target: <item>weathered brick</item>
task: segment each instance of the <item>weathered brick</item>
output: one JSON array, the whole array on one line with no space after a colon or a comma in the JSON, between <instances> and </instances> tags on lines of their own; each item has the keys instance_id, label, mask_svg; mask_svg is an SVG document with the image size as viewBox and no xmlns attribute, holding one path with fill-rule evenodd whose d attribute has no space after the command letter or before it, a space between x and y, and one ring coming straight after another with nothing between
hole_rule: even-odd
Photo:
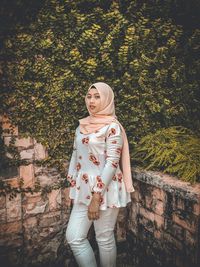
<instances>
[{"instance_id":1,"label":"weathered brick","mask_svg":"<svg viewBox=\"0 0 200 267\"><path fill-rule=\"evenodd\" d=\"M39 223L38 223L40 227L44 227L51 226L59 224L62 224L61 217L61 212L59 211L55 211L57 212L53 212L45 214L40 218Z\"/></svg>"},{"instance_id":2,"label":"weathered brick","mask_svg":"<svg viewBox=\"0 0 200 267\"><path fill-rule=\"evenodd\" d=\"M69 197L69 192L70 188L69 187L67 188L63 188L61 192L62 198L62 205L64 206L68 206L71 202L70 198Z\"/></svg>"},{"instance_id":3,"label":"weathered brick","mask_svg":"<svg viewBox=\"0 0 200 267\"><path fill-rule=\"evenodd\" d=\"M23 198L23 203L27 204L31 203L35 203L41 201L42 198L41 193L42 192L34 192L33 194L29 193L25 193L25 196Z\"/></svg>"},{"instance_id":4,"label":"weathered brick","mask_svg":"<svg viewBox=\"0 0 200 267\"><path fill-rule=\"evenodd\" d=\"M127 209L125 208L121 208L119 212L116 225L116 229L117 241L122 242L120 241L125 241L126 237L126 233L127 217Z\"/></svg>"},{"instance_id":5,"label":"weathered brick","mask_svg":"<svg viewBox=\"0 0 200 267\"><path fill-rule=\"evenodd\" d=\"M163 242L166 243L164 242L170 243L170 245L173 249L181 251L182 249L183 251L183 242L179 241L168 233L164 232L163 233L162 238L163 236Z\"/></svg>"},{"instance_id":6,"label":"weathered brick","mask_svg":"<svg viewBox=\"0 0 200 267\"><path fill-rule=\"evenodd\" d=\"M187 230L185 232L185 241L187 245L194 247L196 244L197 246L197 242L198 236L194 234Z\"/></svg>"},{"instance_id":7,"label":"weathered brick","mask_svg":"<svg viewBox=\"0 0 200 267\"><path fill-rule=\"evenodd\" d=\"M163 215L164 213L164 205L163 201L158 200L156 199L155 201L155 198L152 204L152 208L154 212L158 215Z\"/></svg>"},{"instance_id":8,"label":"weathered brick","mask_svg":"<svg viewBox=\"0 0 200 267\"><path fill-rule=\"evenodd\" d=\"M158 188L154 188L151 194L152 194L153 197L162 201L166 200L165 199L165 193L162 189Z\"/></svg>"},{"instance_id":9,"label":"weathered brick","mask_svg":"<svg viewBox=\"0 0 200 267\"><path fill-rule=\"evenodd\" d=\"M37 227L37 223L38 221L37 217L30 217L23 220L23 225L27 231L27 229L33 229L31 228Z\"/></svg>"},{"instance_id":10,"label":"weathered brick","mask_svg":"<svg viewBox=\"0 0 200 267\"><path fill-rule=\"evenodd\" d=\"M138 190L132 193L131 194L131 198L134 203L134 201L139 202L140 200L140 195Z\"/></svg>"},{"instance_id":11,"label":"weathered brick","mask_svg":"<svg viewBox=\"0 0 200 267\"><path fill-rule=\"evenodd\" d=\"M200 199L199 202L194 204L193 207L193 213L198 216L200 215Z\"/></svg>"},{"instance_id":12,"label":"weathered brick","mask_svg":"<svg viewBox=\"0 0 200 267\"><path fill-rule=\"evenodd\" d=\"M173 221L184 228L193 233L193 232L197 231L197 221L195 219L188 221L190 220L185 219L181 219L177 214L173 214Z\"/></svg>"},{"instance_id":13,"label":"weathered brick","mask_svg":"<svg viewBox=\"0 0 200 267\"><path fill-rule=\"evenodd\" d=\"M139 209L139 213L145 217L152 221L154 221L155 214L153 212L147 211L149 210L142 208L144 207L140 207Z\"/></svg>"},{"instance_id":14,"label":"weathered brick","mask_svg":"<svg viewBox=\"0 0 200 267\"><path fill-rule=\"evenodd\" d=\"M32 160L34 159L34 149L24 149L26 150L22 150L20 153L20 157L21 159Z\"/></svg>"},{"instance_id":15,"label":"weathered brick","mask_svg":"<svg viewBox=\"0 0 200 267\"><path fill-rule=\"evenodd\" d=\"M8 146L9 146L12 139L12 136L4 136L3 140L5 145Z\"/></svg>"},{"instance_id":16,"label":"weathered brick","mask_svg":"<svg viewBox=\"0 0 200 267\"><path fill-rule=\"evenodd\" d=\"M153 198L150 196L145 196L145 204L148 209L152 209L153 207L152 206L153 202Z\"/></svg>"},{"instance_id":17,"label":"weathered brick","mask_svg":"<svg viewBox=\"0 0 200 267\"><path fill-rule=\"evenodd\" d=\"M144 226L147 231L148 229L148 231L153 233L154 231L154 225L153 221L150 220L145 217L141 216L139 216L139 223Z\"/></svg>"},{"instance_id":18,"label":"weathered brick","mask_svg":"<svg viewBox=\"0 0 200 267\"><path fill-rule=\"evenodd\" d=\"M19 233L22 229L22 225L21 221L17 221L19 222L10 222L5 224L1 224L0 227L0 235L4 235L6 233Z\"/></svg>"},{"instance_id":19,"label":"weathered brick","mask_svg":"<svg viewBox=\"0 0 200 267\"><path fill-rule=\"evenodd\" d=\"M4 195L0 196L0 209L4 209L6 206L6 196L2 196Z\"/></svg>"},{"instance_id":20,"label":"weathered brick","mask_svg":"<svg viewBox=\"0 0 200 267\"><path fill-rule=\"evenodd\" d=\"M54 190L48 194L49 202L49 210L51 211L59 209L61 205L61 191L59 188L58 190Z\"/></svg>"},{"instance_id":21,"label":"weathered brick","mask_svg":"<svg viewBox=\"0 0 200 267\"><path fill-rule=\"evenodd\" d=\"M154 233L154 237L157 239L160 239L162 236L161 231L157 230L153 230L155 231L152 233Z\"/></svg>"},{"instance_id":22,"label":"weathered brick","mask_svg":"<svg viewBox=\"0 0 200 267\"><path fill-rule=\"evenodd\" d=\"M21 219L21 213L22 215L21 209L21 205L15 205L17 206L11 205L13 206L9 206L9 208L7 210L7 221L10 222L17 221Z\"/></svg>"},{"instance_id":23,"label":"weathered brick","mask_svg":"<svg viewBox=\"0 0 200 267\"><path fill-rule=\"evenodd\" d=\"M19 187L19 177L13 177L15 178L6 179L5 182L12 187L17 187L15 188Z\"/></svg>"},{"instance_id":24,"label":"weathered brick","mask_svg":"<svg viewBox=\"0 0 200 267\"><path fill-rule=\"evenodd\" d=\"M154 217L155 222L157 230L158 228L159 230L162 226L164 229L164 217L157 214L155 214Z\"/></svg>"},{"instance_id":25,"label":"weathered brick","mask_svg":"<svg viewBox=\"0 0 200 267\"><path fill-rule=\"evenodd\" d=\"M18 193L15 198L10 199L10 195L7 195L6 198L6 213L7 221L10 222L16 221L20 220L22 215L21 210L21 194Z\"/></svg>"},{"instance_id":26,"label":"weathered brick","mask_svg":"<svg viewBox=\"0 0 200 267\"><path fill-rule=\"evenodd\" d=\"M35 203L30 203L25 206L24 205L25 212L24 216L27 215L36 215L40 213L44 213L47 205L48 203L48 201L44 201L40 200L42 201Z\"/></svg>"},{"instance_id":27,"label":"weathered brick","mask_svg":"<svg viewBox=\"0 0 200 267\"><path fill-rule=\"evenodd\" d=\"M0 119L1 122L2 120L2 126L3 130L9 130L8 131L7 133L7 131L5 132L3 131L3 134L1 135L6 136L13 135L17 136L18 134L18 127L16 126L11 125L9 118L6 116L2 116Z\"/></svg>"},{"instance_id":28,"label":"weathered brick","mask_svg":"<svg viewBox=\"0 0 200 267\"><path fill-rule=\"evenodd\" d=\"M23 187L24 188L29 187L33 187L35 181L34 180L34 169L33 164L28 164L30 165L24 165L20 166L20 178L22 178L24 182Z\"/></svg>"},{"instance_id":29,"label":"weathered brick","mask_svg":"<svg viewBox=\"0 0 200 267\"><path fill-rule=\"evenodd\" d=\"M0 223L6 223L6 209L4 208L5 209L0 209Z\"/></svg>"},{"instance_id":30,"label":"weathered brick","mask_svg":"<svg viewBox=\"0 0 200 267\"><path fill-rule=\"evenodd\" d=\"M35 156L35 160L40 160L44 159L48 156L46 148L41 144L36 142L35 140L34 145L34 150Z\"/></svg>"},{"instance_id":31,"label":"weathered brick","mask_svg":"<svg viewBox=\"0 0 200 267\"><path fill-rule=\"evenodd\" d=\"M44 238L48 237L47 238L53 234L57 233L60 229L61 232L61 228L60 225L53 225L55 226L51 226L43 227L40 232L40 237L46 237Z\"/></svg>"},{"instance_id":32,"label":"weathered brick","mask_svg":"<svg viewBox=\"0 0 200 267\"><path fill-rule=\"evenodd\" d=\"M177 209L184 210L185 206L184 201L185 200L177 196L174 197L173 205L173 209L176 210Z\"/></svg>"},{"instance_id":33,"label":"weathered brick","mask_svg":"<svg viewBox=\"0 0 200 267\"><path fill-rule=\"evenodd\" d=\"M181 241L185 240L184 239L184 237L185 229L179 225L178 225L171 220L167 219L165 219L165 223L164 230L169 233L175 238L176 238Z\"/></svg>"},{"instance_id":34,"label":"weathered brick","mask_svg":"<svg viewBox=\"0 0 200 267\"><path fill-rule=\"evenodd\" d=\"M26 137L28 138L17 138L15 142L15 146L17 146L20 150L21 148L25 149L25 148L27 149L31 147L33 147L33 139L30 137Z\"/></svg>"}]
</instances>

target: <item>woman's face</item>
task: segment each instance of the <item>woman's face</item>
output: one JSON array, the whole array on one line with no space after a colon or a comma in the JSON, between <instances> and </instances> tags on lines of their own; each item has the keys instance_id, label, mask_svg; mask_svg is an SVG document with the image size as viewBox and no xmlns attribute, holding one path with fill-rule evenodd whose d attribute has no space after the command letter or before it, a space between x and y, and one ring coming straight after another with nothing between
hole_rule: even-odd
<instances>
[{"instance_id":1,"label":"woman's face","mask_svg":"<svg viewBox=\"0 0 200 267\"><path fill-rule=\"evenodd\" d=\"M97 90L98 89L92 88L88 91L88 92L86 96L86 102L87 106L91 113L96 113L100 110L101 102L100 95Z\"/></svg>"}]
</instances>

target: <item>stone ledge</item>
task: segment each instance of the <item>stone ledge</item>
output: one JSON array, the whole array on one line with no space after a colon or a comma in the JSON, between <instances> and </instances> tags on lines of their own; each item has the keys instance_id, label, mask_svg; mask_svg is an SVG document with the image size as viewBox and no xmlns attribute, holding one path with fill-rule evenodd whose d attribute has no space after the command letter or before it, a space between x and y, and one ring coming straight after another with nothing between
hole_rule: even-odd
<instances>
[{"instance_id":1,"label":"stone ledge","mask_svg":"<svg viewBox=\"0 0 200 267\"><path fill-rule=\"evenodd\" d=\"M186 198L192 200L196 200L196 203L200 203L200 184L191 185L189 182L182 181L177 179L176 177L161 173L162 172L153 171L149 171L141 170L141 169L137 167L132 171L134 179L159 188L167 192L173 193L174 194L178 194L180 198L181 197Z\"/></svg>"}]
</instances>

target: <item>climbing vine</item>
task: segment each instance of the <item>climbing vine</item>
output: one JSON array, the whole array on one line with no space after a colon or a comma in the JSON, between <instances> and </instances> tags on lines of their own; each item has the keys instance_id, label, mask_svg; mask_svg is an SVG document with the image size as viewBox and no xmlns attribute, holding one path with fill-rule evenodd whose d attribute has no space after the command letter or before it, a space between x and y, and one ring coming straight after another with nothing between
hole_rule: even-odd
<instances>
[{"instance_id":1,"label":"climbing vine","mask_svg":"<svg viewBox=\"0 0 200 267\"><path fill-rule=\"evenodd\" d=\"M87 111L84 102L84 96L90 84L99 81L104 81L112 87L115 94L116 114L126 129L129 139L131 155L133 159L135 147L141 138L150 134L163 127L165 128L176 125L181 125L197 133L200 127L200 110L197 78L198 58L198 43L200 32L197 28L186 29L184 25L178 24L170 14L170 0L164 4L159 1L155 1L153 10L147 1L72 1L50 0L45 2L43 6L33 20L25 27L17 24L14 32L4 39L1 55L5 60L1 64L1 68L4 74L4 80L0 98L1 114L7 114L13 125L18 125L21 135L33 137L48 149L48 158L44 164L56 164L63 174L62 159L66 160L70 158L75 129L79 119L87 115Z\"/></svg>"}]
</instances>

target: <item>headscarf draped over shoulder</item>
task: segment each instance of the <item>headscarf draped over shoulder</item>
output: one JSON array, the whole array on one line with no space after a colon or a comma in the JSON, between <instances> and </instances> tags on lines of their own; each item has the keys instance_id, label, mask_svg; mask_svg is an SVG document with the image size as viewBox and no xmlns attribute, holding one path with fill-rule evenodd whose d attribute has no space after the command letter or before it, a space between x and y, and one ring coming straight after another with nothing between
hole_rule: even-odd
<instances>
[{"instance_id":1,"label":"headscarf draped over shoulder","mask_svg":"<svg viewBox=\"0 0 200 267\"><path fill-rule=\"evenodd\" d=\"M123 127L117 119L115 114L114 95L112 88L107 84L102 82L98 82L93 84L89 87L88 92L93 85L97 90L100 96L100 108L98 112L92 113L87 105L86 99L87 95L86 93L85 100L86 106L90 115L84 118L79 120L80 130L83 134L88 134L92 133L113 122L118 123L122 131L123 143L122 151L120 161L120 165L123 175L125 186L127 192L134 192L135 190L132 183L132 179L130 161L129 146L127 136L125 131Z\"/></svg>"}]
</instances>

